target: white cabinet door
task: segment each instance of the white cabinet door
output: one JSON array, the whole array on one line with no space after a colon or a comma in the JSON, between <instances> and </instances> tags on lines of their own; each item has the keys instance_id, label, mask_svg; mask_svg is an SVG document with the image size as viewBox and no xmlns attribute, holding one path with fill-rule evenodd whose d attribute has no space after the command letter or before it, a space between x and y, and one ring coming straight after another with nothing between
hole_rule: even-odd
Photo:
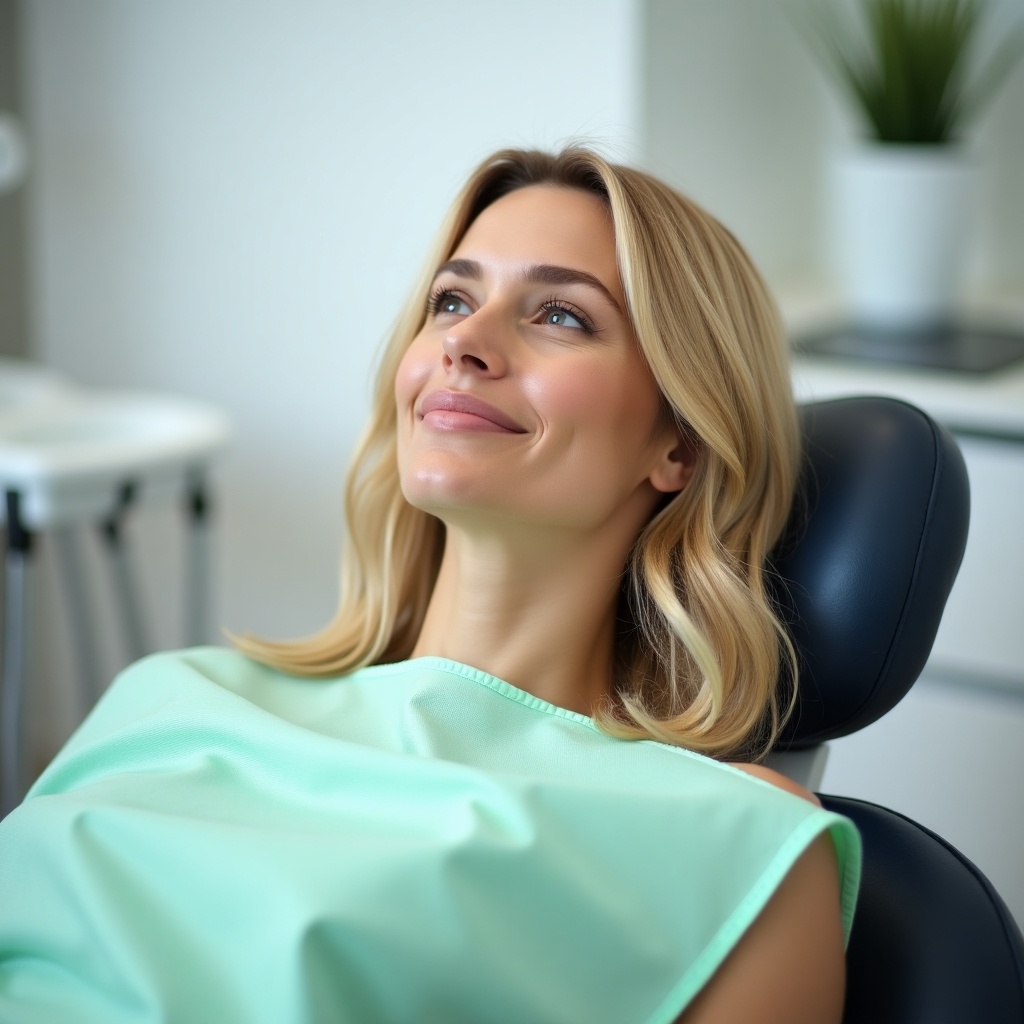
<instances>
[{"instance_id":1,"label":"white cabinet door","mask_svg":"<svg viewBox=\"0 0 1024 1024\"><path fill-rule=\"evenodd\" d=\"M949 600L929 664L937 670L969 675L982 674L1024 689L1024 444L957 437L966 460L971 486L971 522L967 548L961 569Z\"/></svg>"}]
</instances>

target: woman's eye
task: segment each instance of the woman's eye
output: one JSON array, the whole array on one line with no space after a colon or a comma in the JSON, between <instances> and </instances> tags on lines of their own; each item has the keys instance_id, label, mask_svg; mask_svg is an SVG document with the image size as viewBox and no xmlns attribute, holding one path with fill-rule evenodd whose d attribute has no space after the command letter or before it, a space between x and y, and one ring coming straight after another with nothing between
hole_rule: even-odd
<instances>
[{"instance_id":1,"label":"woman's eye","mask_svg":"<svg viewBox=\"0 0 1024 1024\"><path fill-rule=\"evenodd\" d=\"M433 304L433 311L435 315L443 314L468 316L472 311L467 303L457 295L451 292L444 292L437 296Z\"/></svg>"},{"instance_id":2,"label":"woman's eye","mask_svg":"<svg viewBox=\"0 0 1024 1024\"><path fill-rule=\"evenodd\" d=\"M546 325L565 327L587 331L589 328L582 318L559 306L549 306L544 308L542 322Z\"/></svg>"}]
</instances>

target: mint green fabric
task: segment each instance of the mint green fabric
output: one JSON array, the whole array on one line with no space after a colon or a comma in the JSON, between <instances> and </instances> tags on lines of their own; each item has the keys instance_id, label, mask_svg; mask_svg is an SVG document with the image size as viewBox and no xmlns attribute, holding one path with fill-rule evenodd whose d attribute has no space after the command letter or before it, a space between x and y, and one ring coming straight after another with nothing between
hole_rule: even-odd
<instances>
[{"instance_id":1,"label":"mint green fabric","mask_svg":"<svg viewBox=\"0 0 1024 1024\"><path fill-rule=\"evenodd\" d=\"M19 807L0 824L0 1020L7 1024L89 1024L357 1022L666 1024L676 1018L742 935L800 854L826 829L835 841L841 875L843 916L849 929L859 876L860 841L851 823L735 769L675 747L611 739L581 715L561 709L477 670L433 657L367 669L333 680L300 680L269 670L229 650L210 648L149 657L122 674Z\"/></svg>"}]
</instances>

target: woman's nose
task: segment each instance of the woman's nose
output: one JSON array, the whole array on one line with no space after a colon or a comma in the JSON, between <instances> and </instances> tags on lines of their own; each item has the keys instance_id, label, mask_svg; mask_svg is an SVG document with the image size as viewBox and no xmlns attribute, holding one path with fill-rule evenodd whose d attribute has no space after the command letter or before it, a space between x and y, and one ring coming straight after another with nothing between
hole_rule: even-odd
<instances>
[{"instance_id":1,"label":"woman's nose","mask_svg":"<svg viewBox=\"0 0 1024 1024\"><path fill-rule=\"evenodd\" d=\"M508 327L501 324L496 315L484 315L484 310L478 310L446 329L442 343L446 369L489 377L500 377L507 373Z\"/></svg>"}]
</instances>

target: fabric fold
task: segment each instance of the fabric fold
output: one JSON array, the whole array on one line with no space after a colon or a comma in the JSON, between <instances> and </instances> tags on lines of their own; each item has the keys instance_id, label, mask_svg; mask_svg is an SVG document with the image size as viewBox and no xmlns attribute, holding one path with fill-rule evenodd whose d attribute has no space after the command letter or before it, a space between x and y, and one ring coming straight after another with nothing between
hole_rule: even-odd
<instances>
[{"instance_id":1,"label":"fabric fold","mask_svg":"<svg viewBox=\"0 0 1024 1024\"><path fill-rule=\"evenodd\" d=\"M139 1024L169 1020L233 1022L597 1022L670 1024L737 943L804 849L827 831L836 845L847 934L859 877L859 839L851 823L729 766L672 746L612 739L586 717L551 705L477 669L433 657L372 667L332 680L295 679L254 663L234 651L210 648L152 656L123 672L16 811L0 824L0 1021Z\"/></svg>"}]
</instances>

